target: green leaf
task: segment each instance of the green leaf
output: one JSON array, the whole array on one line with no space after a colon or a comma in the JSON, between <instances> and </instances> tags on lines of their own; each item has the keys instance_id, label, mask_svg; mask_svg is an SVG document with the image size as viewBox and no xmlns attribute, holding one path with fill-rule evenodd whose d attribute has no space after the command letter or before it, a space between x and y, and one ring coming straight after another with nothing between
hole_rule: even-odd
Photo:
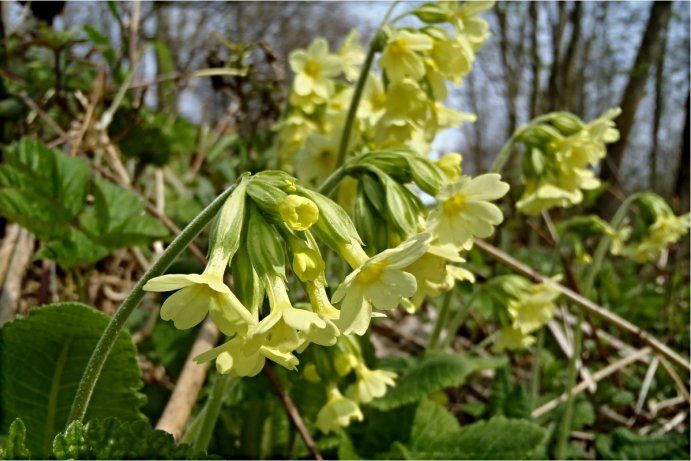
<instances>
[{"instance_id":1,"label":"green leaf","mask_svg":"<svg viewBox=\"0 0 691 461\"><path fill-rule=\"evenodd\" d=\"M432 401L426 399L421 402L416 411L415 417L412 427L409 448L410 452L427 452L440 444L443 445L448 442L451 438L458 436L461 429L458 422L454 416L442 406Z\"/></svg>"},{"instance_id":2,"label":"green leaf","mask_svg":"<svg viewBox=\"0 0 691 461\"><path fill-rule=\"evenodd\" d=\"M421 400L430 393L446 388L459 386L463 384L468 376L475 371L499 367L505 363L506 358L478 358L446 353L435 353L426 356L398 379L396 385L383 398L374 400L371 405L384 410L394 408Z\"/></svg>"},{"instance_id":3,"label":"green leaf","mask_svg":"<svg viewBox=\"0 0 691 461\"><path fill-rule=\"evenodd\" d=\"M527 391L522 385L511 385L508 367L502 367L496 372L491 389L491 395L487 407L487 415L494 416L502 415L511 418L529 418L531 410L530 399Z\"/></svg>"},{"instance_id":4,"label":"green leaf","mask_svg":"<svg viewBox=\"0 0 691 461\"><path fill-rule=\"evenodd\" d=\"M97 342L109 320L108 316L88 306L77 303L63 303L30 310L28 317L18 319L5 325L0 331L0 431L5 431L16 417L21 417L27 428L26 446L37 456L44 458L50 454L51 443L56 433L66 425L69 410L87 362ZM103 418L112 416L127 420L135 420L143 418L139 408L143 402L143 397L138 391L142 384L136 358L136 349L127 333L121 333L105 364L93 394L86 419Z\"/></svg>"},{"instance_id":5,"label":"green leaf","mask_svg":"<svg viewBox=\"0 0 691 461\"><path fill-rule=\"evenodd\" d=\"M25 444L26 434L26 429L24 424L20 418L16 418L9 427L9 433L7 439L7 444L6 448L0 448L0 459L5 460L20 460L31 459L31 454Z\"/></svg>"},{"instance_id":6,"label":"green leaf","mask_svg":"<svg viewBox=\"0 0 691 461\"><path fill-rule=\"evenodd\" d=\"M153 239L162 238L168 235L168 230L164 225L144 212L145 205L136 193L113 184L107 181L97 179L95 183L94 192L95 199L94 206L80 216L80 223L91 239L108 248L117 248L127 246L146 244Z\"/></svg>"},{"instance_id":7,"label":"green leaf","mask_svg":"<svg viewBox=\"0 0 691 461\"><path fill-rule=\"evenodd\" d=\"M83 232L69 227L65 236L60 240L44 243L35 256L36 260L45 258L53 260L62 266L67 267L73 267L78 265L95 263L108 255L108 249L91 241Z\"/></svg>"},{"instance_id":8,"label":"green leaf","mask_svg":"<svg viewBox=\"0 0 691 461\"><path fill-rule=\"evenodd\" d=\"M88 162L82 158L70 157L54 149L50 149L39 141L29 138L22 138L19 142L5 150L4 162L0 167L0 214L34 233L41 240L49 240L61 236L84 206L90 178L90 170Z\"/></svg>"},{"instance_id":9,"label":"green leaf","mask_svg":"<svg viewBox=\"0 0 691 461\"><path fill-rule=\"evenodd\" d=\"M655 459L688 459L689 449L689 433L669 433L656 437L636 434L625 428L618 428L608 434L598 435L595 440L595 445L600 459L630 459L634 460Z\"/></svg>"},{"instance_id":10,"label":"green leaf","mask_svg":"<svg viewBox=\"0 0 691 461\"><path fill-rule=\"evenodd\" d=\"M444 431L443 435L433 436L426 440L427 444L414 444L408 448L406 455L409 459L476 459L480 460L495 459L523 459L530 458L544 443L546 439L546 431L537 425L527 420L514 420L501 417L496 417L490 420L481 421L459 429L442 429L440 424L434 425L440 430ZM423 420L429 425L434 424L432 416L447 411L440 407L434 410L427 409ZM421 405L419 411L423 409L425 405Z\"/></svg>"},{"instance_id":11,"label":"green leaf","mask_svg":"<svg viewBox=\"0 0 691 461\"><path fill-rule=\"evenodd\" d=\"M210 459L202 453L195 453L189 445L183 444L177 445L172 435L164 431L152 429L147 421L122 422L115 418L108 418L101 420L92 420L85 425L78 421L72 422L64 432L57 435L53 442L54 459Z\"/></svg>"}]
</instances>

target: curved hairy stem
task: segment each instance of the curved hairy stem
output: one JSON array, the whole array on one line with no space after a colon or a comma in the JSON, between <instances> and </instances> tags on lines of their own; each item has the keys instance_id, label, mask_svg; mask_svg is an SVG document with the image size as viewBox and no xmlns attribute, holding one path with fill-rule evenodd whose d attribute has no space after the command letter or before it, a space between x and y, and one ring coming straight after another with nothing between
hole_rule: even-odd
<instances>
[{"instance_id":1,"label":"curved hairy stem","mask_svg":"<svg viewBox=\"0 0 691 461\"><path fill-rule=\"evenodd\" d=\"M207 225L214 218L236 186L233 185L221 194L196 217L189 224L171 243L152 266L142 277L114 314L99 340L88 362L76 393L67 423L77 420L82 421L85 417L90 400L104 365L119 335L123 329L128 318L141 301L145 293L142 288L150 279L162 275L173 262Z\"/></svg>"}]
</instances>

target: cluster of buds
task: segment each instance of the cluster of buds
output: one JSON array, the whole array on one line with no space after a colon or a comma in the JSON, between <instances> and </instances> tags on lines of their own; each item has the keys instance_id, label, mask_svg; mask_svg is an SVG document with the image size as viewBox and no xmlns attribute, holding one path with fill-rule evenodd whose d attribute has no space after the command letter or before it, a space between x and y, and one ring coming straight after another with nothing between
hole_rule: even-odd
<instances>
[{"instance_id":1,"label":"cluster of buds","mask_svg":"<svg viewBox=\"0 0 691 461\"><path fill-rule=\"evenodd\" d=\"M566 208L582 203L584 190L593 190L600 186L600 182L595 176L593 170L606 155L606 144L616 142L620 135L612 120L620 114L621 110L617 108L611 110L587 125L573 114L562 112L553 113L539 118L540 123L532 123L518 132L517 140L525 146L522 168L525 188L517 206L520 211L527 214L534 215L554 207Z\"/></svg>"},{"instance_id":2,"label":"cluster of buds","mask_svg":"<svg viewBox=\"0 0 691 461\"><path fill-rule=\"evenodd\" d=\"M499 288L492 294L499 298L500 304L506 307L501 310L499 317L503 326L493 346L493 350L498 353L506 349L514 350L527 348L535 342L533 333L548 323L553 317L557 307L555 302L561 293L549 282L535 284L520 276L509 275L496 278L492 281Z\"/></svg>"},{"instance_id":3,"label":"cluster of buds","mask_svg":"<svg viewBox=\"0 0 691 461\"><path fill-rule=\"evenodd\" d=\"M428 250L429 234L416 234L400 245L369 258L362 247L362 241L348 215L339 205L322 195L298 184L295 178L283 172L267 171L254 176L244 175L224 206L211 234L208 265L202 274L170 274L151 279L143 289L150 291L176 291L162 304L161 315L164 320L172 320L177 328L190 328L201 322L208 313L221 332L231 338L226 343L199 356L198 361L216 360L218 371L241 376L255 376L269 359L289 369L295 369L299 361L293 353L302 351L311 343L324 346L334 345L341 334L364 334L373 315L372 308L392 309L416 291L416 279L400 269L413 263ZM333 302L341 302L340 310L333 306L326 291L325 265L318 241L337 252L354 269L333 294ZM310 302L303 308L294 306L287 291L286 259ZM233 292L223 279L229 265L233 276ZM268 300L268 312L263 311L264 299Z\"/></svg>"}]
</instances>

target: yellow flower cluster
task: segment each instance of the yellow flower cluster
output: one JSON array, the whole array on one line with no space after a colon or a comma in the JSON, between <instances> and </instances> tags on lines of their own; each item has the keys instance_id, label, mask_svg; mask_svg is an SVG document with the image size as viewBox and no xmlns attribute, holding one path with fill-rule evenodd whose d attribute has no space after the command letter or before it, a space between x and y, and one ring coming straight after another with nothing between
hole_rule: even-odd
<instances>
[{"instance_id":1,"label":"yellow flower cluster","mask_svg":"<svg viewBox=\"0 0 691 461\"><path fill-rule=\"evenodd\" d=\"M535 338L530 334L546 325L552 318L556 310L555 300L560 296L560 292L549 283L532 284L527 280L517 276L507 276L504 284L504 289L508 295L507 310L510 320L509 324L502 328L493 346L494 352L501 352L505 349L524 349L535 343Z\"/></svg>"},{"instance_id":2,"label":"yellow flower cluster","mask_svg":"<svg viewBox=\"0 0 691 461\"><path fill-rule=\"evenodd\" d=\"M378 62L383 74L367 74L347 149L349 154L382 149L406 147L426 157L430 152L430 145L440 131L475 119L474 115L462 113L445 106L442 102L447 96L447 81L458 87L472 68L476 53L489 35L488 23L476 15L492 7L493 2L443 2L426 7L435 9L435 17L413 11L426 25L417 29L385 26L376 39L372 51L382 52ZM315 185L320 183L335 169L341 135L354 91L354 81L365 59L365 53L356 32L352 32L336 53L330 53L328 43L319 37L305 50L297 50L290 55L290 64L295 76L289 99L291 107L284 120L275 127L278 131L278 155L283 169L294 171L300 179ZM454 26L445 28L438 24L445 22Z\"/></svg>"},{"instance_id":3,"label":"yellow flower cluster","mask_svg":"<svg viewBox=\"0 0 691 461\"><path fill-rule=\"evenodd\" d=\"M369 368L363 358L357 338L343 334L339 339L334 354L329 355L317 349L312 361L306 366L303 375L310 382L325 382L327 401L317 414L317 427L324 433L332 432L349 425L352 420L362 421L363 417L360 405L369 403L373 400L384 396L388 388L395 385L396 373L389 371ZM356 381L345 388L345 396L339 388L340 383L349 382L354 373Z\"/></svg>"},{"instance_id":4,"label":"yellow flower cluster","mask_svg":"<svg viewBox=\"0 0 691 461\"><path fill-rule=\"evenodd\" d=\"M585 124L571 113L555 113L541 118L543 122L531 124L519 132L518 138L525 146L525 160L523 164L523 172L525 188L517 206L521 212L532 215L554 207L568 208L583 201L583 190L591 190L599 187L600 182L595 176L593 170L606 154L606 144L615 142L619 137L613 121L621 111L617 108L611 110L589 124Z\"/></svg>"},{"instance_id":5,"label":"yellow flower cluster","mask_svg":"<svg viewBox=\"0 0 691 461\"><path fill-rule=\"evenodd\" d=\"M164 320L172 320L177 328L184 329L197 325L209 314L220 330L231 339L196 358L201 362L215 359L218 372L242 376L253 376L260 372L267 358L289 369L295 369L299 361L293 353L303 351L310 343L332 347L342 333L364 334L373 315L372 308L393 309L404 299L415 293L418 285L414 276L400 270L418 259L428 248L429 234L420 234L396 247L369 258L362 248L360 238L352 222L343 209L324 196L298 185L295 179L286 173L266 171L251 177L245 175L224 205L212 234L209 261L203 274L169 274L151 279L143 289L150 291L176 291L162 304L161 315ZM325 267L317 239L337 251L353 266L354 272L345 279L333 295L333 302L342 302L340 310L333 306L326 291ZM286 274L286 251L291 258L291 269L300 281L309 302L304 308L294 305L289 296ZM225 271L230 266L233 273L235 293L224 282ZM268 298L269 312L261 312L264 298ZM360 367L363 376L368 373Z\"/></svg>"},{"instance_id":6,"label":"yellow flower cluster","mask_svg":"<svg viewBox=\"0 0 691 461\"><path fill-rule=\"evenodd\" d=\"M679 241L681 237L687 234L691 225L689 212L677 217L666 202L660 197L653 193L648 192L640 195L636 202L639 208L639 212L635 220L634 225L625 227L614 241L612 248L612 253L633 259L634 261L642 263L656 260L671 245Z\"/></svg>"}]
</instances>

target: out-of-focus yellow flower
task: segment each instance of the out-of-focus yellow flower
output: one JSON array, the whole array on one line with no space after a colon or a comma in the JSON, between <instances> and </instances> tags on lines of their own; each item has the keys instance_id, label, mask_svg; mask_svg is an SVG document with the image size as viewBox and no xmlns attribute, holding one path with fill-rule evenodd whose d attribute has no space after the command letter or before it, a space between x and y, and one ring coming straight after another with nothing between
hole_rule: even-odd
<instances>
[{"instance_id":1,"label":"out-of-focus yellow flower","mask_svg":"<svg viewBox=\"0 0 691 461\"><path fill-rule=\"evenodd\" d=\"M394 386L397 374L393 372L384 370L370 370L361 360L354 368L356 376L356 400L361 403L369 403L374 399L384 396L387 390L387 386Z\"/></svg>"},{"instance_id":2,"label":"out-of-focus yellow flower","mask_svg":"<svg viewBox=\"0 0 691 461\"><path fill-rule=\"evenodd\" d=\"M466 37L462 36L456 39L452 38L445 40L435 40L430 55L434 62L439 73L454 84L457 87L461 84L464 78L472 69L472 64L475 58L474 52Z\"/></svg>"},{"instance_id":3,"label":"out-of-focus yellow flower","mask_svg":"<svg viewBox=\"0 0 691 461\"><path fill-rule=\"evenodd\" d=\"M356 402L343 396L337 386L333 385L327 390L328 401L317 414L316 426L324 433L334 432L343 427L347 427L352 420L362 421L364 417L359 407Z\"/></svg>"},{"instance_id":4,"label":"out-of-focus yellow flower","mask_svg":"<svg viewBox=\"0 0 691 461\"><path fill-rule=\"evenodd\" d=\"M492 348L495 353L501 353L503 350L508 349L512 350L525 349L529 347L535 342L535 338L529 334L525 334L518 329L511 327L504 327L500 332Z\"/></svg>"},{"instance_id":5,"label":"out-of-focus yellow flower","mask_svg":"<svg viewBox=\"0 0 691 461\"><path fill-rule=\"evenodd\" d=\"M387 102L387 94L384 88L380 77L371 72L365 84L361 101L358 108L358 117L364 120L370 125L374 125L381 117L385 113Z\"/></svg>"},{"instance_id":6,"label":"out-of-focus yellow flower","mask_svg":"<svg viewBox=\"0 0 691 461\"><path fill-rule=\"evenodd\" d=\"M440 167L450 182L454 182L460 178L462 171L461 165L462 161L462 156L458 153L448 153L441 156L439 160L436 163L438 167Z\"/></svg>"},{"instance_id":7,"label":"out-of-focus yellow flower","mask_svg":"<svg viewBox=\"0 0 691 461\"><path fill-rule=\"evenodd\" d=\"M474 274L450 263L464 263L464 259L460 257L458 248L453 245L437 245L433 244L422 257L404 269L415 277L417 282L417 290L410 300L414 307L418 308L426 296L437 296L442 292L450 290L454 285L456 280L475 282Z\"/></svg>"},{"instance_id":8,"label":"out-of-focus yellow flower","mask_svg":"<svg viewBox=\"0 0 691 461\"><path fill-rule=\"evenodd\" d=\"M408 76L414 80L419 80L425 75L425 69L423 61L423 56L419 53L431 50L433 45L432 39L428 36L424 34L405 30L393 30L390 35L382 53L379 64L386 74L389 80L393 83L399 82Z\"/></svg>"},{"instance_id":9,"label":"out-of-focus yellow flower","mask_svg":"<svg viewBox=\"0 0 691 461\"><path fill-rule=\"evenodd\" d=\"M499 174L490 173L473 178L465 176L460 178L458 182L448 185L437 194L438 205L430 214L427 221L428 227L433 233L441 244L451 243L460 248L469 249L473 246L473 237L485 238L491 236L495 226L503 221L503 216L500 209L488 201L500 199L509 191L508 183L502 182Z\"/></svg>"},{"instance_id":10,"label":"out-of-focus yellow flower","mask_svg":"<svg viewBox=\"0 0 691 461\"><path fill-rule=\"evenodd\" d=\"M346 77L349 81L353 81L359 77L360 67L363 63L365 59L365 54L364 49L359 40L359 31L354 28L348 35L338 52L338 56L340 57L343 71Z\"/></svg>"},{"instance_id":11,"label":"out-of-focus yellow flower","mask_svg":"<svg viewBox=\"0 0 691 461\"><path fill-rule=\"evenodd\" d=\"M294 81L294 90L297 95L302 96L307 96L313 93L323 99L327 98L332 94L334 85L331 79L337 77L341 71L341 59L337 56L329 53L329 46L327 40L321 37L314 40L307 50L297 50L292 52L289 56L289 62L292 69L296 74Z\"/></svg>"},{"instance_id":12,"label":"out-of-focus yellow flower","mask_svg":"<svg viewBox=\"0 0 691 461\"><path fill-rule=\"evenodd\" d=\"M449 11L448 16L449 20L458 34L465 36L474 49L479 49L490 34L489 25L486 20L476 17L479 13L485 12L494 6L495 1L466 1L462 3L455 1L450 1L442 3Z\"/></svg>"},{"instance_id":13,"label":"out-of-focus yellow flower","mask_svg":"<svg viewBox=\"0 0 691 461\"><path fill-rule=\"evenodd\" d=\"M525 334L530 333L547 324L554 314L556 310L555 300L560 296L560 292L547 283L540 283L532 286L529 292L509 302L508 311L513 321L513 327Z\"/></svg>"},{"instance_id":14,"label":"out-of-focus yellow flower","mask_svg":"<svg viewBox=\"0 0 691 461\"><path fill-rule=\"evenodd\" d=\"M294 163L296 175L304 181L316 184L320 184L335 170L338 151L338 147L340 138L337 134L328 136L318 133L314 133L307 138L304 148L298 152Z\"/></svg>"}]
</instances>

